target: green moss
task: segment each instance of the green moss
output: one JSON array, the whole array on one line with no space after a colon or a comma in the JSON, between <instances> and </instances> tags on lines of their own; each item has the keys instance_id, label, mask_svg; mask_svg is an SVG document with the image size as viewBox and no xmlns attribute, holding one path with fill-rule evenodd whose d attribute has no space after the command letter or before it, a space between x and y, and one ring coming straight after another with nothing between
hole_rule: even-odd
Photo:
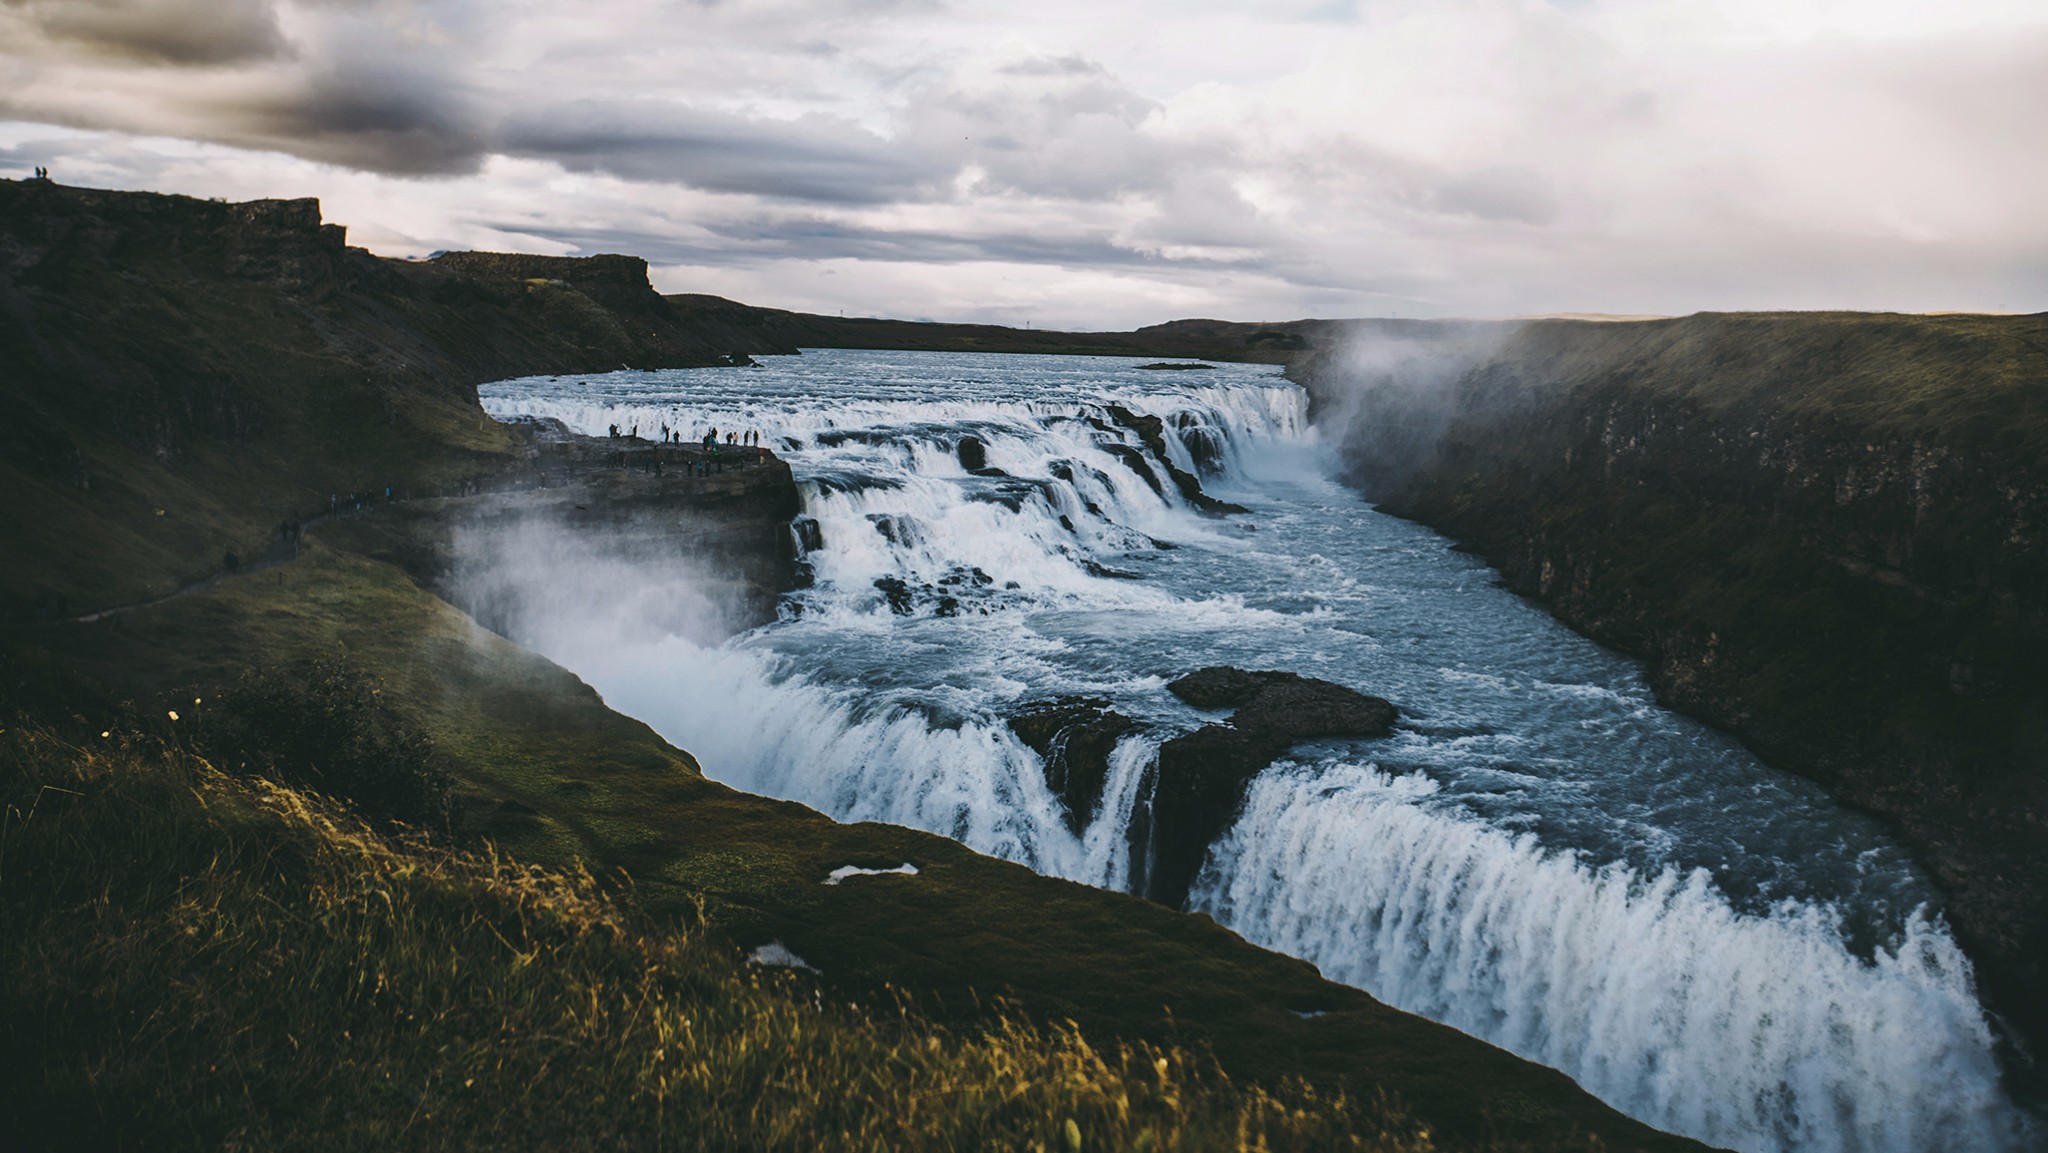
<instances>
[{"instance_id":1,"label":"green moss","mask_svg":"<svg viewBox=\"0 0 2048 1153\"><path fill-rule=\"evenodd\" d=\"M1689 402L1711 416L1740 411L1824 422L1850 433L1923 440L1960 451L1976 446L2038 460L2048 447L2048 314L2020 316L1815 313L1706 314L1669 320L1622 323L1551 320L1531 322L1516 332L1498 356L1532 383L1624 380L1631 391Z\"/></svg>"}]
</instances>

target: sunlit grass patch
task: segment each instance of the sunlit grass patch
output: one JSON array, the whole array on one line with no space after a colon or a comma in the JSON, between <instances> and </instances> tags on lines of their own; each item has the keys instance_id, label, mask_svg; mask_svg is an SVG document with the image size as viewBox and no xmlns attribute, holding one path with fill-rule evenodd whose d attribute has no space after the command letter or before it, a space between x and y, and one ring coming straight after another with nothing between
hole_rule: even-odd
<instances>
[{"instance_id":1,"label":"sunlit grass patch","mask_svg":"<svg viewBox=\"0 0 2048 1153\"><path fill-rule=\"evenodd\" d=\"M523 865L493 850L459 851L408 832L373 829L330 801L267 780L230 777L177 745L117 733L77 746L19 727L0 737L0 1063L0 1144L133 1148L1226 1149L1428 1149L1431 1143L1394 1109L1289 1083L1272 1090L1231 1081L1205 1053L1169 1046L1095 1044L1072 1024L1042 1027L998 1011L975 1029L941 1028L902 997L875 1004L843 1003L808 974L745 964L741 951L701 916L679 927L640 916L624 883Z\"/></svg>"}]
</instances>

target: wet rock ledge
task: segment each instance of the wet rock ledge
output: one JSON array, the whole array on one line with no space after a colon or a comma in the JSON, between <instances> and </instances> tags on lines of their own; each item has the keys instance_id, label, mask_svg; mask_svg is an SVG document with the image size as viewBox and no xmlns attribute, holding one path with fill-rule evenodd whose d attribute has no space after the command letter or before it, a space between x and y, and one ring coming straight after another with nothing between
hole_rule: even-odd
<instances>
[{"instance_id":1,"label":"wet rock ledge","mask_svg":"<svg viewBox=\"0 0 2048 1153\"><path fill-rule=\"evenodd\" d=\"M1183 903L1207 850L1237 816L1249 781L1295 744L1321 738L1376 738L1388 735L1399 712L1392 703L1331 682L1282 671L1253 672L1213 665L1169 683L1168 689L1190 705L1203 710L1236 709L1230 718L1165 742L1160 750L1153 814L1153 862L1145 896L1176 908Z\"/></svg>"},{"instance_id":2,"label":"wet rock ledge","mask_svg":"<svg viewBox=\"0 0 2048 1153\"><path fill-rule=\"evenodd\" d=\"M1389 702L1330 682L1283 671L1250 671L1211 665L1170 683L1167 689L1198 710L1235 710L1229 718L1167 741L1161 746L1154 780L1147 783L1153 797L1149 813L1141 805L1129 828L1135 886L1142 895L1168 906L1182 906L1209 847L1235 820L1251 779L1300 742L1323 738L1375 738L1389 735L1399 710ZM1047 783L1065 806L1068 827L1078 836L1097 817L1116 745L1139 724L1098 698L1070 697L1030 703L1009 718L1010 729L1043 759Z\"/></svg>"}]
</instances>

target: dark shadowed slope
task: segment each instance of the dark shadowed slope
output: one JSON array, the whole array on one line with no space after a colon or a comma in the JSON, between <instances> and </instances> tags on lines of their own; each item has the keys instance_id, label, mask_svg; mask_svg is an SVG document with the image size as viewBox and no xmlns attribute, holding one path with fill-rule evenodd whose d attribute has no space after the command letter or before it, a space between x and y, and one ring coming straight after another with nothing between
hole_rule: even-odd
<instances>
[{"instance_id":1,"label":"dark shadowed slope","mask_svg":"<svg viewBox=\"0 0 2048 1153\"><path fill-rule=\"evenodd\" d=\"M384 260L345 245L342 227L323 224L315 200L216 203L191 198L0 181L0 351L6 405L0 420L0 532L11 544L0 570L0 601L7 613L49 616L143 598L220 568L226 554L261 556L280 520L324 512L332 495L445 487L496 468L519 449L517 439L477 411L475 384L522 373L715 364L729 351L683 322L652 292L639 258L556 259L459 254L431 263Z\"/></svg>"},{"instance_id":2,"label":"dark shadowed slope","mask_svg":"<svg viewBox=\"0 0 2048 1153\"><path fill-rule=\"evenodd\" d=\"M1514 588L1547 602L1567 623L1645 661L1663 700L1739 733L1771 763L1818 778L1848 802L1893 819L1953 899L1948 914L1977 963L1989 1002L2039 1045L2048 1032L2048 534L2048 315L2006 317L1720 313L1630 324L1539 321L1489 334L1359 328L1297 367L1328 421L1344 428L1353 476L1384 508L1437 527L1486 555Z\"/></svg>"}]
</instances>

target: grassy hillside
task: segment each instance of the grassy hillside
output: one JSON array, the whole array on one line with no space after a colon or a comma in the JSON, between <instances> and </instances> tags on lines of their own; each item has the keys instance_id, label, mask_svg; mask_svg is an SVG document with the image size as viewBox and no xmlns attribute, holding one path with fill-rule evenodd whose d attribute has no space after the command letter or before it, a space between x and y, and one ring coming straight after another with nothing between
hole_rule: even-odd
<instances>
[{"instance_id":1,"label":"grassy hillside","mask_svg":"<svg viewBox=\"0 0 2048 1153\"><path fill-rule=\"evenodd\" d=\"M1637 322L1536 321L1518 328L1500 355L1521 383L1580 388L1623 382L1633 389L1686 403L1711 418L1768 413L1783 419L1831 424L1867 437L1915 439L1953 451L1995 453L2033 464L2048 458L2048 316L1919 315L1821 312L1720 314Z\"/></svg>"},{"instance_id":2,"label":"grassy hillside","mask_svg":"<svg viewBox=\"0 0 2048 1153\"><path fill-rule=\"evenodd\" d=\"M1293 1080L1273 1092L1232 1082L1205 1053L1178 1046L1094 1045L1073 1025L1041 1026L998 1010L970 1029L946 1029L899 995L860 1005L826 989L807 971L755 966L711 924L656 921L636 911L632 890L600 885L586 872L532 868L494 851L456 852L415 836L377 832L322 798L224 774L185 749L177 734L90 739L82 747L18 727L0 735L0 800L8 815L0 871L0 1143L9 1148L552 1149L1283 1149L1430 1150L1426 1132L1381 1102L1322 1095Z\"/></svg>"}]
</instances>

